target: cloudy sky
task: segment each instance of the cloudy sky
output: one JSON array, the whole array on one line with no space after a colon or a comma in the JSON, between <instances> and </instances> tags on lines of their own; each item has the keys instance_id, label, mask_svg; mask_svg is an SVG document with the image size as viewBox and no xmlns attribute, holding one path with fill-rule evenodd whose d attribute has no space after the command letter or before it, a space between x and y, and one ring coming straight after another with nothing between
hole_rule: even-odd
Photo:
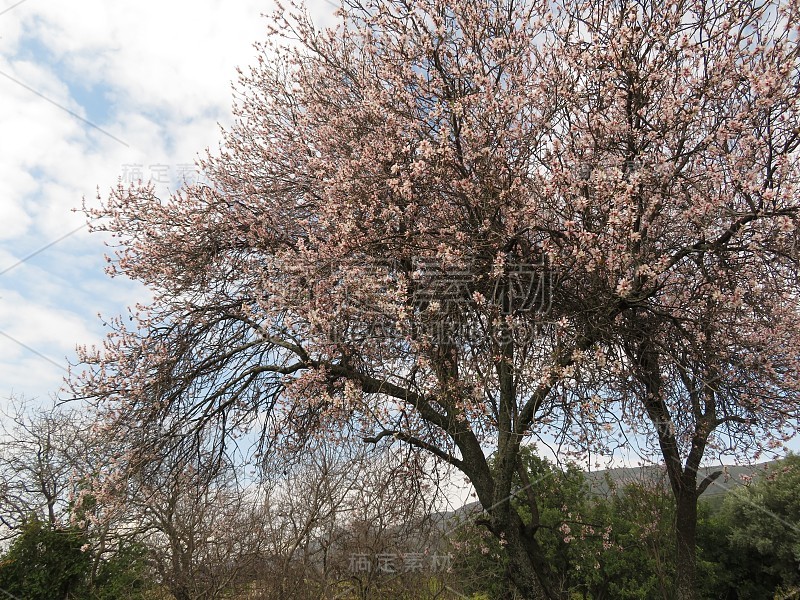
<instances>
[{"instance_id":1,"label":"cloudy sky","mask_svg":"<svg viewBox=\"0 0 800 600\"><path fill-rule=\"evenodd\" d=\"M47 0L0 0L0 269L0 405L11 393L45 400L60 389L68 360L74 360L76 344L99 343L104 333L98 312L108 317L125 312L127 306L147 298L146 292L127 280L109 279L104 272L104 240L100 234L88 234L80 208L83 199L94 204L120 180L153 179L163 195L194 175L194 160L207 148L217 148L219 126L231 123L231 84L236 78L235 67L255 63L252 43L265 37L266 21L260 14L273 11L272 0L168 2L150 0L70 3ZM315 0L309 6L318 24L325 25L334 7L322 0Z\"/></svg>"}]
</instances>

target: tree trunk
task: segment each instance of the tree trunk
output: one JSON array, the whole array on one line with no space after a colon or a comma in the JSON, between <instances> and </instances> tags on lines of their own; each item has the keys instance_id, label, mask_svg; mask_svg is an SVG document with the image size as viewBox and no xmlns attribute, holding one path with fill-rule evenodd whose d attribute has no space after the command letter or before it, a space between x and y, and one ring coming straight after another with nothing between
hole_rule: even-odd
<instances>
[{"instance_id":1,"label":"tree trunk","mask_svg":"<svg viewBox=\"0 0 800 600\"><path fill-rule=\"evenodd\" d=\"M509 576L518 593L526 600L558 600L562 597L550 585L552 579L549 575L548 566L543 559L543 551L533 535L525 527L517 512L512 510L509 515L509 526L503 529L506 554L509 560Z\"/></svg>"},{"instance_id":2,"label":"tree trunk","mask_svg":"<svg viewBox=\"0 0 800 600\"><path fill-rule=\"evenodd\" d=\"M696 537L698 496L695 490L684 490L676 496L676 522L675 526L676 546L676 566L675 591L677 600L695 600L696 596Z\"/></svg>"},{"instance_id":3,"label":"tree trunk","mask_svg":"<svg viewBox=\"0 0 800 600\"><path fill-rule=\"evenodd\" d=\"M489 521L481 521L501 543L508 561L507 576L516 592L525 600L561 600L561 596L552 590L550 583L552 579L541 548L530 528L527 528L516 510L503 502L490 503L486 501L482 506L488 506Z\"/></svg>"},{"instance_id":4,"label":"tree trunk","mask_svg":"<svg viewBox=\"0 0 800 600\"><path fill-rule=\"evenodd\" d=\"M557 600L556 596L552 595L542 582L535 565L535 560L530 554L526 544L520 535L515 541L515 535L509 535L507 539L506 549L509 560L509 570L512 583L521 596L527 600Z\"/></svg>"}]
</instances>

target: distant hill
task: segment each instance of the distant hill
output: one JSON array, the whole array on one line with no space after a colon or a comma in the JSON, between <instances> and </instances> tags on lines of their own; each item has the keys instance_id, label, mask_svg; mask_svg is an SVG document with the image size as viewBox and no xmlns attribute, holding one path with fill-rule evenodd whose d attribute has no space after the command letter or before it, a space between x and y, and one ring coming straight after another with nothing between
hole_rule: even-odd
<instances>
[{"instance_id":1,"label":"distant hill","mask_svg":"<svg viewBox=\"0 0 800 600\"><path fill-rule=\"evenodd\" d=\"M594 471L583 471L591 495L609 496L612 486L618 490L631 483L645 483L654 484L661 482L668 487L665 468L661 464L642 467L625 467ZM765 474L774 471L782 461L776 460L744 466L724 466L704 467L700 469L698 480L700 481L714 471L723 470L724 474L709 486L700 498L718 507L727 493L745 485L748 479L757 480ZM443 526L450 524L456 519L463 519L480 512L481 508L479 502L471 502L453 511L437 514Z\"/></svg>"},{"instance_id":2,"label":"distant hill","mask_svg":"<svg viewBox=\"0 0 800 600\"><path fill-rule=\"evenodd\" d=\"M637 482L654 484L661 481L668 486L665 467L657 465L642 467L629 467L587 472L583 472L592 493L598 495L607 495L610 491L609 480L614 487L620 488L627 484ZM724 473L707 488L702 497L708 499L714 496L722 496L731 490L744 485L749 478L757 479L765 473L773 471L782 461L776 460L745 466L716 466L704 467L699 470L698 482L714 471L724 470Z\"/></svg>"}]
</instances>

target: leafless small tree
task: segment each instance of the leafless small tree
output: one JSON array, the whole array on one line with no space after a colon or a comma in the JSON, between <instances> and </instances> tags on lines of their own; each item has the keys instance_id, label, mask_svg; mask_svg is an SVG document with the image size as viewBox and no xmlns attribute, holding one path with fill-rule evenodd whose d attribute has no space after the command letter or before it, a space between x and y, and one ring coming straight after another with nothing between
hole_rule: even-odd
<instances>
[{"instance_id":1,"label":"leafless small tree","mask_svg":"<svg viewBox=\"0 0 800 600\"><path fill-rule=\"evenodd\" d=\"M11 397L7 406L0 416L0 522L5 529L0 534L5 539L14 536L22 523L34 516L53 527L68 520L69 503L79 484L80 473L86 469L91 458L88 439L78 421L77 414L71 410L64 410L53 404L41 404L25 398Z\"/></svg>"}]
</instances>

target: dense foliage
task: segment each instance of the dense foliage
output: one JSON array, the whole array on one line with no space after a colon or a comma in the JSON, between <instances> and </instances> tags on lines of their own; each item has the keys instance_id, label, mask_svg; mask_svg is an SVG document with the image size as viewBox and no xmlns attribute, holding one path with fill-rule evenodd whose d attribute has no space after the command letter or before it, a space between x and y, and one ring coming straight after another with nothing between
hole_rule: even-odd
<instances>
[{"instance_id":1,"label":"dense foliage","mask_svg":"<svg viewBox=\"0 0 800 600\"><path fill-rule=\"evenodd\" d=\"M738 489L727 496L721 509L707 525L708 533L702 536L706 541L707 555L721 566L718 577L723 588L727 587L731 598L735 590L738 600L753 600L770 597L778 590L782 590L781 597L790 598L800 592L800 455L790 455L768 474L745 489Z\"/></svg>"},{"instance_id":2,"label":"dense foliage","mask_svg":"<svg viewBox=\"0 0 800 600\"><path fill-rule=\"evenodd\" d=\"M81 532L70 528L52 528L47 524L35 518L26 523L0 563L0 588L15 596L32 600L64 600L85 593L86 577L90 567L90 557L80 549L86 540Z\"/></svg>"},{"instance_id":3,"label":"dense foliage","mask_svg":"<svg viewBox=\"0 0 800 600\"><path fill-rule=\"evenodd\" d=\"M527 454L530 476L547 482L549 502L544 503L541 518L541 543L557 573L563 597L597 600L670 600L674 598L675 543L672 534L676 512L663 479L633 479L628 482L607 480L609 492L594 496L586 475L570 467L563 470ZM800 589L800 457L793 455L771 467L746 487L733 483L722 504L701 502L698 529L698 560L697 597L706 600L757 600L792 598ZM480 519L470 518L457 528L453 543L457 553L456 570L465 592L484 599L517 598L507 576L507 565L498 542L479 525Z\"/></svg>"},{"instance_id":4,"label":"dense foliage","mask_svg":"<svg viewBox=\"0 0 800 600\"><path fill-rule=\"evenodd\" d=\"M146 592L156 586L145 562L146 550L141 545L121 544L110 556L104 557L96 566L86 532L76 527L53 526L34 517L22 525L12 544L0 558L0 589L12 598L20 598L26 600L139 600L147 597Z\"/></svg>"}]
</instances>

